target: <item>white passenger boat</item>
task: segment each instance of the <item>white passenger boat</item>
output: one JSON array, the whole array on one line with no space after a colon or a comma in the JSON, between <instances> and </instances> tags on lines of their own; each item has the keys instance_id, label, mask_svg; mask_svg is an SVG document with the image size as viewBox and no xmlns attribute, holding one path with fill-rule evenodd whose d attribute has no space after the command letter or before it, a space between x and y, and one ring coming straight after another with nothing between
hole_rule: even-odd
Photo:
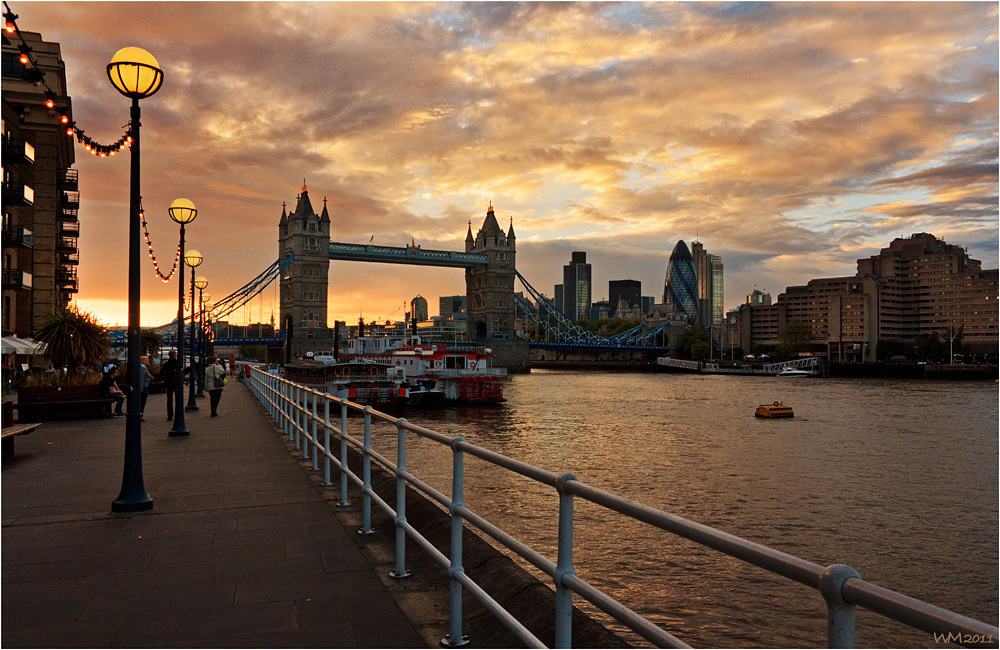
<instances>
[{"instance_id":1,"label":"white passenger boat","mask_svg":"<svg viewBox=\"0 0 1000 650\"><path fill-rule=\"evenodd\" d=\"M471 404L496 404L504 401L502 381L506 378L506 369L491 367L492 351L488 348L463 348L453 347L445 343L422 344L418 336L405 339L391 339L387 337L353 337L345 340L344 350L338 357L343 361L348 360L382 364L400 369L413 387L427 386L443 394L445 402Z\"/></svg>"},{"instance_id":2,"label":"white passenger boat","mask_svg":"<svg viewBox=\"0 0 1000 650\"><path fill-rule=\"evenodd\" d=\"M812 373L808 371L794 368L786 368L777 373L778 377L794 378L798 378L809 377Z\"/></svg>"}]
</instances>

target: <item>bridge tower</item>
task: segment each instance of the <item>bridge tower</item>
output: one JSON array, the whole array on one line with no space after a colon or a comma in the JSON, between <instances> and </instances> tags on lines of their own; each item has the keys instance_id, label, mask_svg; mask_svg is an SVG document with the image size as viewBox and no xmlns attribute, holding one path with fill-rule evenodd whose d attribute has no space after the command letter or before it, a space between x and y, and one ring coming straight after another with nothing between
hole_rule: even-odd
<instances>
[{"instance_id":1,"label":"bridge tower","mask_svg":"<svg viewBox=\"0 0 1000 650\"><path fill-rule=\"evenodd\" d=\"M495 217L491 201L483 226L473 239L470 222L465 245L466 252L485 253L489 261L487 265L466 268L467 298L466 307L468 320L467 325L466 340L487 341L512 341L514 337L514 321L515 237L512 222L506 236Z\"/></svg>"},{"instance_id":2,"label":"bridge tower","mask_svg":"<svg viewBox=\"0 0 1000 650\"><path fill-rule=\"evenodd\" d=\"M317 215L313 208L304 182L294 211L287 215L284 203L279 226L279 259L283 260L294 254L293 262L287 266L280 279L280 325L287 330L290 324L292 333L291 354L294 359L308 352L329 348L333 343L327 323L330 223L330 219L325 200L321 215Z\"/></svg>"}]
</instances>

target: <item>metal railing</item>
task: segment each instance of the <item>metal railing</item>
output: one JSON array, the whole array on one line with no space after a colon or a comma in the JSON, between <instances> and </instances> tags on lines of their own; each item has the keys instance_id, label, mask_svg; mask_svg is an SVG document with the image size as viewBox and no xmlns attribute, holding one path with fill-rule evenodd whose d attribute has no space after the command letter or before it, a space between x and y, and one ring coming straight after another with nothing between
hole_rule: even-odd
<instances>
[{"instance_id":1,"label":"metal railing","mask_svg":"<svg viewBox=\"0 0 1000 650\"><path fill-rule=\"evenodd\" d=\"M962 645L994 644L1000 636L999 628L863 581L855 569L843 564L823 566L585 484L569 474L558 475L466 442L462 437L450 437L364 406L289 381L247 364L246 384L306 460L311 458L313 470L319 471L321 458L325 485L331 485L331 468L338 470L340 505L348 506L348 481L362 488L362 533L370 533L372 502L393 518L396 530L394 578L409 576L405 566L405 546L408 536L447 570L450 582L449 633L441 643L452 648L468 643L462 633L462 589L467 589L523 643L529 647L546 646L465 573L462 563L462 523L468 522L552 578L556 592L556 648L572 648L571 627L572 597L577 594L657 647L688 648L683 642L578 577L573 569L574 496L692 541L817 590L827 604L827 642L829 648L854 648L855 612L857 605L928 633L944 636ZM463 502L465 453L555 489L559 500L557 561L553 562L467 508ZM406 467L406 437L407 431L453 449L451 498L418 479ZM451 516L450 558L437 549L406 521L405 492L407 483L446 508ZM397 428L397 458L395 464L372 447L372 419L388 422ZM376 493L371 483L372 460L393 473L396 483L396 510ZM363 439L348 434L348 411L363 414ZM348 467L348 444L362 451L361 476Z\"/></svg>"}]
</instances>

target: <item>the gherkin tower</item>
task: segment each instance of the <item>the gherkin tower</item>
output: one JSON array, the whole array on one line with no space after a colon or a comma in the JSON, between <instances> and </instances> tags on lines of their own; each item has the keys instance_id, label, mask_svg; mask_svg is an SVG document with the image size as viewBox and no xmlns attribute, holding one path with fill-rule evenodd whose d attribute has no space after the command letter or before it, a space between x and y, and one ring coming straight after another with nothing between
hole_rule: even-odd
<instances>
[{"instance_id":1,"label":"the gherkin tower","mask_svg":"<svg viewBox=\"0 0 1000 650\"><path fill-rule=\"evenodd\" d=\"M687 324L698 324L698 286L697 275L693 258L684 240L679 240L671 253L665 278L664 297L663 302L672 305L674 313L683 314Z\"/></svg>"}]
</instances>

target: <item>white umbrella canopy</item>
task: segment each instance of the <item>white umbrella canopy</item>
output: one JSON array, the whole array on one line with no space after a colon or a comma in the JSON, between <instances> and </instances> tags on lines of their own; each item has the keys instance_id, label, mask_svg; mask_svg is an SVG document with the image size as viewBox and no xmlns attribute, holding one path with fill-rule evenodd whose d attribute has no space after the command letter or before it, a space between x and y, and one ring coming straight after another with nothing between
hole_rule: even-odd
<instances>
[{"instance_id":1,"label":"white umbrella canopy","mask_svg":"<svg viewBox=\"0 0 1000 650\"><path fill-rule=\"evenodd\" d=\"M5 354L31 355L44 354L44 345L30 338L2 337L2 353Z\"/></svg>"}]
</instances>

